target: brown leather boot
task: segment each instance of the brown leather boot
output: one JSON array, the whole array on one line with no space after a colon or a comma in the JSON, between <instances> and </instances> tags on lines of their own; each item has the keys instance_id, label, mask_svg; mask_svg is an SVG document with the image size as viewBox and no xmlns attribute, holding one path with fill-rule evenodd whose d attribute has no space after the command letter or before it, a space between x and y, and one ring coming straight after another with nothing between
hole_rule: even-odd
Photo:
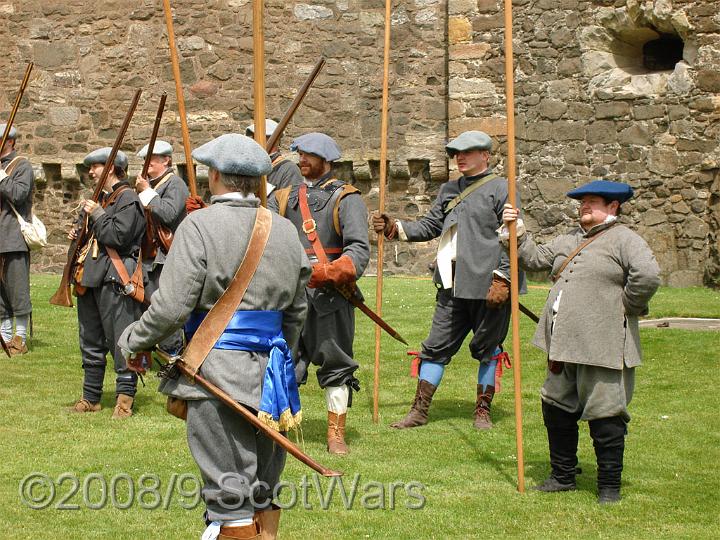
<instances>
[{"instance_id":1,"label":"brown leather boot","mask_svg":"<svg viewBox=\"0 0 720 540\"><path fill-rule=\"evenodd\" d=\"M11 356L21 355L28 353L28 348L26 344L19 335L14 335L13 337L7 345Z\"/></svg>"},{"instance_id":2,"label":"brown leather boot","mask_svg":"<svg viewBox=\"0 0 720 540\"><path fill-rule=\"evenodd\" d=\"M495 386L487 386L485 393L482 390L483 385L477 384L477 394L475 412L474 428L480 430L487 430L492 428L493 424L490 417L490 409L495 390Z\"/></svg>"},{"instance_id":3,"label":"brown leather boot","mask_svg":"<svg viewBox=\"0 0 720 540\"><path fill-rule=\"evenodd\" d=\"M346 455L349 453L349 449L344 439L345 433L346 414L338 414L328 411L327 449L329 453L337 455Z\"/></svg>"},{"instance_id":4,"label":"brown leather boot","mask_svg":"<svg viewBox=\"0 0 720 540\"><path fill-rule=\"evenodd\" d=\"M277 532L279 527L280 513L280 509L278 508L272 507L256 513L254 517L255 522L257 525L260 532L260 540L275 540L277 537Z\"/></svg>"},{"instance_id":5,"label":"brown leather boot","mask_svg":"<svg viewBox=\"0 0 720 540\"><path fill-rule=\"evenodd\" d=\"M391 427L398 429L403 429L425 425L428 421L428 412L432 399L437 387L425 380L419 379L414 400L410 410L405 417L401 420L392 424Z\"/></svg>"},{"instance_id":6,"label":"brown leather boot","mask_svg":"<svg viewBox=\"0 0 720 540\"><path fill-rule=\"evenodd\" d=\"M261 538L257 523L253 522L252 524L240 526L222 526L217 540L252 540Z\"/></svg>"},{"instance_id":7,"label":"brown leather boot","mask_svg":"<svg viewBox=\"0 0 720 540\"><path fill-rule=\"evenodd\" d=\"M80 413L87 413L100 411L101 407L100 403L93 403L81 397L73 406L69 408L69 412Z\"/></svg>"},{"instance_id":8,"label":"brown leather boot","mask_svg":"<svg viewBox=\"0 0 720 540\"><path fill-rule=\"evenodd\" d=\"M130 396L123 394L118 394L116 403L111 419L124 419L129 417L133 415L132 409L134 398Z\"/></svg>"}]
</instances>

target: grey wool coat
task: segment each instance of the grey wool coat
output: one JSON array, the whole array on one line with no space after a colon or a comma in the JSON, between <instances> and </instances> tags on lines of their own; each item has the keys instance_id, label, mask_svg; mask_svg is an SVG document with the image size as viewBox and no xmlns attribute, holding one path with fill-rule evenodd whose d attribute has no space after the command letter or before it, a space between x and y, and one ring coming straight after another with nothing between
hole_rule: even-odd
<instances>
[{"instance_id":1,"label":"grey wool coat","mask_svg":"<svg viewBox=\"0 0 720 540\"><path fill-rule=\"evenodd\" d=\"M27 221L31 222L32 206L32 195L34 183L34 175L32 166L26 158L18 162L11 175L0 183L0 253L19 252L25 252L29 251L21 232L19 223L8 202L12 203L19 214ZM5 169L17 155L15 151L2 158L1 166Z\"/></svg>"},{"instance_id":2,"label":"grey wool coat","mask_svg":"<svg viewBox=\"0 0 720 540\"><path fill-rule=\"evenodd\" d=\"M567 266L551 288L532 343L547 352L550 360L571 363L597 366L620 370L625 366L634 367L641 364L641 349L638 322L638 317L648 313L648 303L660 284L658 265L648 244L637 234L623 225L614 224L607 232L584 248ZM520 267L533 271L550 270L555 274L569 254L586 239L608 228L609 224L601 224L586 232L580 227L568 234L560 235L544 245L537 245L527 233L520 239L518 254ZM553 306L561 294L557 309L557 315L553 326Z\"/></svg>"},{"instance_id":3,"label":"grey wool coat","mask_svg":"<svg viewBox=\"0 0 720 540\"><path fill-rule=\"evenodd\" d=\"M181 224L177 231L160 279L160 288L154 295L151 305L139 321L129 326L119 340L120 347L133 352L148 350L181 327L194 310L208 312L230 284L247 248L259 201L255 198L241 198L231 195L213 197L213 204L190 214ZM296 350L307 309L305 286L311 274L311 267L292 223L274 214L271 230L267 245L256 272L238 309L243 310L274 310L283 312L282 332L290 348ZM255 409L259 407L263 379L268 359L266 353L212 349L199 372L238 401ZM164 381L160 388L163 393L185 399L212 398L205 390L181 377L176 380Z\"/></svg>"},{"instance_id":4,"label":"grey wool coat","mask_svg":"<svg viewBox=\"0 0 720 540\"><path fill-rule=\"evenodd\" d=\"M188 188L184 181L178 176L174 174L167 181L158 187L151 186L158 193L148 203L146 208L151 214L153 219L174 232L186 215L185 202L189 194ZM148 265L163 264L166 257L165 253L159 248L154 261L143 261ZM172 172L171 168L159 176L158 180L162 179L167 173Z\"/></svg>"},{"instance_id":5,"label":"grey wool coat","mask_svg":"<svg viewBox=\"0 0 720 540\"><path fill-rule=\"evenodd\" d=\"M457 250L454 287L454 296L463 299L485 299L492 280L493 273L496 269L506 276L510 276L509 259L497 241L496 229L501 225L503 208L508 196L507 179L499 177L491 180L476 190L448 213L444 212L447 205L469 185L464 176L456 181L449 181L442 185L433 205L426 215L415 221L400 221L409 242L425 242L439 237L447 230L457 223ZM435 283L441 283L439 272L436 268L434 279ZM524 292L524 276L520 276L520 289ZM493 172L489 170L474 181L481 181L484 176ZM520 203L518 195L517 206Z\"/></svg>"}]
</instances>

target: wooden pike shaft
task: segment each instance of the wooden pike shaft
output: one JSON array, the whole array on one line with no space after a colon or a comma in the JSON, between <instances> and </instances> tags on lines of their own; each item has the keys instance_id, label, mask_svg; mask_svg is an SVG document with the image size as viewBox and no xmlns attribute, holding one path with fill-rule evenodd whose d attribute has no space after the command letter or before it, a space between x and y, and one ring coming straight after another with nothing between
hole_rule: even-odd
<instances>
[{"instance_id":1,"label":"wooden pike shaft","mask_svg":"<svg viewBox=\"0 0 720 540\"><path fill-rule=\"evenodd\" d=\"M387 177L387 149L388 127L389 92L390 35L391 31L391 0L386 0L385 19L384 48L383 83L381 113L381 136L380 159L379 194L378 208L380 213L384 213ZM373 423L379 423L379 395L380 373L381 329L376 325L375 333L374 379L373 390ZM384 234L379 234L377 240L377 271L376 294L376 313L382 317L383 266L384 262Z\"/></svg>"},{"instance_id":2,"label":"wooden pike shaft","mask_svg":"<svg viewBox=\"0 0 720 540\"><path fill-rule=\"evenodd\" d=\"M2 135L2 139L0 142L0 152L3 150L11 129L13 125L15 117L29 80L34 64L31 62L27 64L26 70L9 117L8 118L5 123L5 128Z\"/></svg>"},{"instance_id":3,"label":"wooden pike shaft","mask_svg":"<svg viewBox=\"0 0 720 540\"><path fill-rule=\"evenodd\" d=\"M197 192L195 171L191 154L192 150L190 142L186 113L184 97L175 37L170 0L163 0L170 52L178 105L186 164L186 169L189 191L192 196L197 196Z\"/></svg>"},{"instance_id":4,"label":"wooden pike shaft","mask_svg":"<svg viewBox=\"0 0 720 540\"><path fill-rule=\"evenodd\" d=\"M265 125L265 71L264 48L264 27L263 23L264 9L264 4L263 0L253 0L253 42L254 58L253 71L254 93L254 137L256 142L265 148L267 143ZM262 206L267 207L267 194L266 179L264 176L261 180L258 193Z\"/></svg>"},{"instance_id":5,"label":"wooden pike shaft","mask_svg":"<svg viewBox=\"0 0 720 540\"><path fill-rule=\"evenodd\" d=\"M167 93L163 92L159 103L148 147L141 174L143 178L147 179L150 162L152 157L155 144L158 134L160 125L164 110L167 97Z\"/></svg>"},{"instance_id":6,"label":"wooden pike shaft","mask_svg":"<svg viewBox=\"0 0 720 540\"><path fill-rule=\"evenodd\" d=\"M519 308L518 257L517 232L516 223L512 222L509 229L510 235L509 246L511 293L513 368L515 412L518 486L519 493L525 493L522 417L522 394L521 361L519 319L520 315ZM514 87L513 46L512 42L513 36L512 0L504 0L505 22L505 69L506 91L507 139L507 164L506 169L508 181L508 202L514 206L516 201L515 125L514 114Z\"/></svg>"}]
</instances>

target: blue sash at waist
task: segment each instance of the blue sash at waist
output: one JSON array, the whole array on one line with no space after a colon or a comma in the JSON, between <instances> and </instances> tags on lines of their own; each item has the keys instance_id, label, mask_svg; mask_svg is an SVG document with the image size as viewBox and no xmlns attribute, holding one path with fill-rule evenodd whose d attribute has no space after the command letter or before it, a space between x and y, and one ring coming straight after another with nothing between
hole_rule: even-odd
<instances>
[{"instance_id":1,"label":"blue sash at waist","mask_svg":"<svg viewBox=\"0 0 720 540\"><path fill-rule=\"evenodd\" d=\"M235 312L226 329L216 342L213 348L218 349L268 353L269 357L263 383L261 400L258 417L270 426L279 431L285 431L297 427L301 420L301 408L292 355L282 333L282 311L256 311L240 310ZM185 325L186 338L190 341L208 312L193 312Z\"/></svg>"}]
</instances>

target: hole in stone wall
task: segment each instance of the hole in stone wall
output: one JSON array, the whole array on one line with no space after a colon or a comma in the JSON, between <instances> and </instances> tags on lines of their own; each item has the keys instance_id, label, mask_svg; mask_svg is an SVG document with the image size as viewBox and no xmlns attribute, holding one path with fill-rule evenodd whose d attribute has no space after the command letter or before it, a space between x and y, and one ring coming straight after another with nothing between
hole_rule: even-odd
<instances>
[{"instance_id":1,"label":"hole in stone wall","mask_svg":"<svg viewBox=\"0 0 720 540\"><path fill-rule=\"evenodd\" d=\"M646 42L642 48L642 64L644 68L650 71L662 71L673 70L676 64L683 59L684 42L679 36L670 34L661 34L659 38Z\"/></svg>"}]
</instances>

